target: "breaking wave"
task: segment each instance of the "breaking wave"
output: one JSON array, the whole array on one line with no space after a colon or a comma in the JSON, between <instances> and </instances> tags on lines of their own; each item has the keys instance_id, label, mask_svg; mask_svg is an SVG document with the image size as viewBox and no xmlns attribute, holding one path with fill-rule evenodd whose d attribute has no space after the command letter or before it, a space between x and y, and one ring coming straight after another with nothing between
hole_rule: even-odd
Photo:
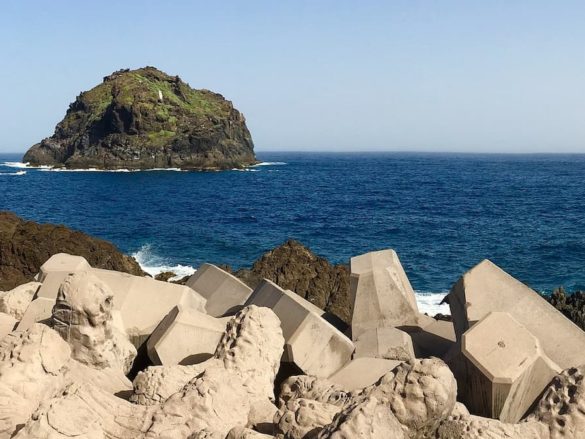
<instances>
[{"instance_id":1,"label":"breaking wave","mask_svg":"<svg viewBox=\"0 0 585 439\"><path fill-rule=\"evenodd\" d=\"M152 244L145 244L137 251L132 254L143 270L153 277L164 272L173 272L176 276L170 280L178 280L186 276L192 275L197 270L193 267L179 264L174 265L166 258L159 256L154 252ZM435 293L427 292L415 292L415 294L420 312L433 316L439 313L447 315L450 315L450 310L448 304L441 304L441 302L448 292Z\"/></svg>"},{"instance_id":2,"label":"breaking wave","mask_svg":"<svg viewBox=\"0 0 585 439\"><path fill-rule=\"evenodd\" d=\"M18 176L25 175L26 173L26 171L22 170L23 171L11 172L0 172L0 176Z\"/></svg>"},{"instance_id":3,"label":"breaking wave","mask_svg":"<svg viewBox=\"0 0 585 439\"><path fill-rule=\"evenodd\" d=\"M253 165L253 167L264 166L276 166L287 165L287 163L285 162L260 162L260 163Z\"/></svg>"},{"instance_id":4,"label":"breaking wave","mask_svg":"<svg viewBox=\"0 0 585 439\"><path fill-rule=\"evenodd\" d=\"M178 280L186 276L192 275L196 271L194 267L178 264L172 265L168 259L158 256L153 250L152 244L145 244L137 251L132 254L143 270L144 271L154 277L159 274L165 272L173 272L176 276L169 280Z\"/></svg>"}]
</instances>

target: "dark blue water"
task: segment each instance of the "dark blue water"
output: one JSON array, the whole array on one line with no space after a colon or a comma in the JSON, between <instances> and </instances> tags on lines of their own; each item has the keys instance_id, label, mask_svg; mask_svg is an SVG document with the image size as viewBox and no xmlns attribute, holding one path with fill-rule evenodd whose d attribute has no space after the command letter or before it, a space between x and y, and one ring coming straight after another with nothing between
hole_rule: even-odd
<instances>
[{"instance_id":1,"label":"dark blue water","mask_svg":"<svg viewBox=\"0 0 585 439\"><path fill-rule=\"evenodd\" d=\"M63 224L114 242L124 252L137 254L145 265L175 265L196 266L205 261L241 266L248 265L261 254L289 238L296 238L333 262L347 262L350 256L387 247L396 249L415 289L422 291L443 291L449 289L462 273L487 257L516 277L540 291L548 291L562 284L569 289L585 288L585 155L467 155L445 154L342 154L258 153L260 160L286 163L257 167L248 172L234 171L207 173L157 171L128 173L83 172L49 172L27 169L25 175L9 175L21 170L0 165L0 209L13 211L30 220ZM19 155L2 155L0 162L21 160Z\"/></svg>"}]
</instances>

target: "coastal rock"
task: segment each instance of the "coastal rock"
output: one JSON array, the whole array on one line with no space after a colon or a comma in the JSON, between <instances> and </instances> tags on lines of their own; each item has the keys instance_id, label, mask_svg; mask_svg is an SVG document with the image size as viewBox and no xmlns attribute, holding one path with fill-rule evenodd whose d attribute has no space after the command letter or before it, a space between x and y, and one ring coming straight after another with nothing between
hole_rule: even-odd
<instances>
[{"instance_id":1,"label":"coastal rock","mask_svg":"<svg viewBox=\"0 0 585 439\"><path fill-rule=\"evenodd\" d=\"M8 314L18 320L22 319L27 307L29 306L36 292L41 284L38 282L31 282L19 286L7 292L0 293L0 312Z\"/></svg>"},{"instance_id":2,"label":"coastal rock","mask_svg":"<svg viewBox=\"0 0 585 439\"><path fill-rule=\"evenodd\" d=\"M323 428L332 422L334 417L340 410L338 406L303 398L290 400L285 406L275 417L274 422L277 428L277 433L276 437L280 439L314 439Z\"/></svg>"},{"instance_id":3,"label":"coastal rock","mask_svg":"<svg viewBox=\"0 0 585 439\"><path fill-rule=\"evenodd\" d=\"M581 329L585 330L585 292L581 291L577 291L571 294L567 294L565 290L561 287L553 291L552 295L547 298L550 304L563 313L563 315L579 326Z\"/></svg>"},{"instance_id":4,"label":"coastal rock","mask_svg":"<svg viewBox=\"0 0 585 439\"><path fill-rule=\"evenodd\" d=\"M114 337L112 313L114 297L112 292L107 285L91 273L81 271L68 276L60 287L54 308L52 312L51 325L70 346L72 358L91 367L99 369L110 368L117 368L128 374L136 354L136 350L125 337Z\"/></svg>"},{"instance_id":5,"label":"coastal rock","mask_svg":"<svg viewBox=\"0 0 585 439\"><path fill-rule=\"evenodd\" d=\"M0 290L10 290L20 285L30 282L39 271L41 266L53 255L60 253L65 253L82 256L94 267L125 272L140 276L144 274L137 262L131 257L124 255L113 245L107 242L70 229L66 227L48 224L38 224L30 221L26 221L9 212L0 212Z\"/></svg>"},{"instance_id":6,"label":"coastal rock","mask_svg":"<svg viewBox=\"0 0 585 439\"><path fill-rule=\"evenodd\" d=\"M304 299L349 324L351 320L351 305L349 297L349 271L346 265L332 265L325 259L316 255L308 248L295 240L288 240L283 244L266 253L255 262L250 269L241 269L235 272L235 276L254 289L265 279L272 281L284 289L293 291Z\"/></svg>"},{"instance_id":7,"label":"coastal rock","mask_svg":"<svg viewBox=\"0 0 585 439\"><path fill-rule=\"evenodd\" d=\"M284 342L279 320L270 309L253 306L248 306L231 318L219 343L213 358L203 363L190 366L175 365L171 366L152 366L139 373L134 381L134 392L130 401L143 405L151 405L163 402L193 378L207 369L216 368L225 368L241 376L243 384L253 398L274 400L274 380L280 364Z\"/></svg>"},{"instance_id":8,"label":"coastal rock","mask_svg":"<svg viewBox=\"0 0 585 439\"><path fill-rule=\"evenodd\" d=\"M52 136L31 147L22 160L36 166L40 165L63 166L68 168L129 169L170 168L176 167L186 169L226 169L255 164L252 138L246 126L244 116L219 94L204 90L193 89L177 76L170 76L153 67L145 67L134 70L121 70L105 77L102 83L88 91L82 92L70 106L63 120L58 123Z\"/></svg>"},{"instance_id":9,"label":"coastal rock","mask_svg":"<svg viewBox=\"0 0 585 439\"><path fill-rule=\"evenodd\" d=\"M352 394L344 389L339 385L328 380L306 375L301 375L297 376L292 376L288 378L282 383L279 396L279 406L284 407L289 401L297 399L307 399L332 405L339 407L343 407L350 402L352 398Z\"/></svg>"}]
</instances>

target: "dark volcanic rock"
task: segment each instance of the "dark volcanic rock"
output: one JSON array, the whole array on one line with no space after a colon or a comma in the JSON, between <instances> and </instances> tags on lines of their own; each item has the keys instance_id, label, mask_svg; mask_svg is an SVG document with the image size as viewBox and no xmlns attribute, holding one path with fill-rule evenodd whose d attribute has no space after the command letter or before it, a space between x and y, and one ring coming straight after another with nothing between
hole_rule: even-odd
<instances>
[{"instance_id":1,"label":"dark volcanic rock","mask_svg":"<svg viewBox=\"0 0 585 439\"><path fill-rule=\"evenodd\" d=\"M560 311L568 318L584 330L585 330L585 292L579 291L568 295L562 287L555 290L547 300L556 308Z\"/></svg>"},{"instance_id":2,"label":"dark volcanic rock","mask_svg":"<svg viewBox=\"0 0 585 439\"><path fill-rule=\"evenodd\" d=\"M9 290L19 285L30 281L47 259L57 253L66 253L82 256L94 267L120 271L138 275L144 275L138 263L131 257L124 255L111 243L91 237L80 232L72 230L60 225L40 224L24 220L9 212L0 212L0 290Z\"/></svg>"},{"instance_id":3,"label":"dark volcanic rock","mask_svg":"<svg viewBox=\"0 0 585 439\"><path fill-rule=\"evenodd\" d=\"M151 66L135 70L122 70L105 77L102 84L80 94L70 106L64 118L57 126L53 135L30 148L24 157L24 161L36 165L64 166L70 168L96 168L111 169L122 168L137 169L179 167L185 169L220 169L245 166L256 162L252 139L242 114L221 95L205 90L194 90L177 76L170 76Z\"/></svg>"},{"instance_id":4,"label":"dark volcanic rock","mask_svg":"<svg viewBox=\"0 0 585 439\"><path fill-rule=\"evenodd\" d=\"M241 269L234 273L239 278L254 289L264 277L276 283L283 288L291 290L319 307L338 317L346 323L350 323L351 315L351 305L349 295L349 267L342 265L332 265L327 260L316 255L300 243L291 239L282 245L268 252L255 262L251 269Z\"/></svg>"},{"instance_id":5,"label":"dark volcanic rock","mask_svg":"<svg viewBox=\"0 0 585 439\"><path fill-rule=\"evenodd\" d=\"M155 276L155 280L166 282L170 279L176 276L177 275L173 272L167 271L166 272L162 272Z\"/></svg>"}]
</instances>

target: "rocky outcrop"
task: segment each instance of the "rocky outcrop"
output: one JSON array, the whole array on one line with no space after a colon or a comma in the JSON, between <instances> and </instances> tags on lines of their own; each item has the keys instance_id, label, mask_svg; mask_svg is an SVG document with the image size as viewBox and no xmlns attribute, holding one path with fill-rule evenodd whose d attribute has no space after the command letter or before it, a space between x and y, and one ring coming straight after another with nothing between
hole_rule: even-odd
<instances>
[{"instance_id":1,"label":"rocky outcrop","mask_svg":"<svg viewBox=\"0 0 585 439\"><path fill-rule=\"evenodd\" d=\"M144 274L137 262L132 258L121 253L115 246L110 243L70 229L62 225L40 224L31 221L27 221L9 212L0 212L0 290L10 290L20 285L31 281L39 271L41 266L53 255L60 253L67 253L82 256L94 267L119 271L141 276Z\"/></svg>"},{"instance_id":2,"label":"rocky outcrop","mask_svg":"<svg viewBox=\"0 0 585 439\"><path fill-rule=\"evenodd\" d=\"M568 294L562 287L555 290L547 299L553 306L564 314L568 318L584 330L585 330L585 292L581 291L577 291L572 294Z\"/></svg>"},{"instance_id":3,"label":"rocky outcrop","mask_svg":"<svg viewBox=\"0 0 585 439\"><path fill-rule=\"evenodd\" d=\"M294 240L288 240L283 244L266 253L255 262L250 269L241 269L235 272L235 275L252 288L256 288L263 279L271 280L284 289L293 291L318 307L338 317L349 325L351 318L351 307L349 295L349 270L347 266L330 264L327 260L314 254L309 248Z\"/></svg>"},{"instance_id":4,"label":"rocky outcrop","mask_svg":"<svg viewBox=\"0 0 585 439\"><path fill-rule=\"evenodd\" d=\"M114 169L118 168L139 169L176 167L187 169L223 169L250 165L256 162L251 137L242 114L222 96L207 90L194 90L177 76L170 76L153 67L145 67L134 70L121 70L105 77L102 83L88 91L82 92L70 106L64 118L56 127L53 135L30 148L24 157L24 161L34 165L64 166L68 168L87 168Z\"/></svg>"}]
</instances>

